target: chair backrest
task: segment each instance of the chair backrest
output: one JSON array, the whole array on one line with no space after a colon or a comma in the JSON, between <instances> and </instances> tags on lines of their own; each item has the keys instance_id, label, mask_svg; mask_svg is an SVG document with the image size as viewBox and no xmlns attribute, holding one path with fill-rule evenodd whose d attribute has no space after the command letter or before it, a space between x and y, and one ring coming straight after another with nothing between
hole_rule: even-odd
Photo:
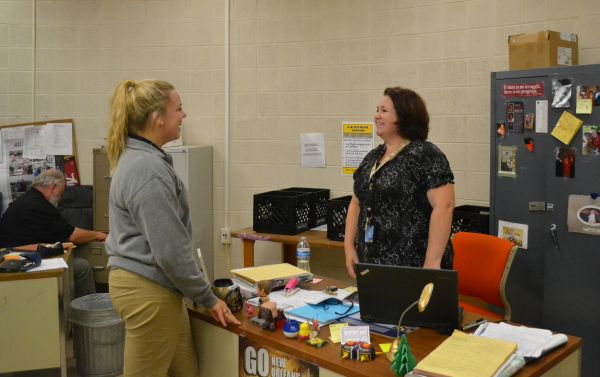
<instances>
[{"instance_id":1,"label":"chair backrest","mask_svg":"<svg viewBox=\"0 0 600 377\"><path fill-rule=\"evenodd\" d=\"M58 209L62 216L73 226L88 230L93 229L93 187L81 185L82 186L69 186L65 188L65 191L58 207Z\"/></svg>"},{"instance_id":2,"label":"chair backrest","mask_svg":"<svg viewBox=\"0 0 600 377\"><path fill-rule=\"evenodd\" d=\"M511 309L505 294L505 286L509 271L517 249L516 245L508 240L485 234L465 232L459 232L453 235L452 243L454 250L454 268L458 273L458 280L459 294L474 297L494 306L504 309L504 319L511 319Z\"/></svg>"}]
</instances>

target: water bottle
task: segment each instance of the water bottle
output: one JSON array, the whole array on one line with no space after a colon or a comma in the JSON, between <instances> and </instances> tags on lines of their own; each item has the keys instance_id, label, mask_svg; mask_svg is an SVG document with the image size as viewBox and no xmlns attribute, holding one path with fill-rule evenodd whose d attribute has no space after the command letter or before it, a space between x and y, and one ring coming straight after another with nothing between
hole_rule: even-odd
<instances>
[{"instance_id":1,"label":"water bottle","mask_svg":"<svg viewBox=\"0 0 600 377\"><path fill-rule=\"evenodd\" d=\"M306 238L303 235L297 245L297 254L296 252L297 260L297 267L305 270L310 273L310 246Z\"/></svg>"}]
</instances>

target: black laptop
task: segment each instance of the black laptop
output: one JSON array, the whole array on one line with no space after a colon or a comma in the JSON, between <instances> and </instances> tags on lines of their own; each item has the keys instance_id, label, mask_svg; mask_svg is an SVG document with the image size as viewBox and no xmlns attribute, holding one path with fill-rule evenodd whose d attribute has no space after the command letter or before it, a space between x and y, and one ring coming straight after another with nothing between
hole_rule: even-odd
<instances>
[{"instance_id":1,"label":"black laptop","mask_svg":"<svg viewBox=\"0 0 600 377\"><path fill-rule=\"evenodd\" d=\"M419 299L423 288L428 282L434 282L434 287L429 304L424 312L420 313L415 305L405 316L402 325L433 328L442 331L449 331L457 327L461 314L458 303L458 291L457 272L452 270L443 270L361 263L356 263L355 268L359 298L361 320L365 322L371 322L391 324L397 324L403 311L415 301Z\"/></svg>"}]
</instances>

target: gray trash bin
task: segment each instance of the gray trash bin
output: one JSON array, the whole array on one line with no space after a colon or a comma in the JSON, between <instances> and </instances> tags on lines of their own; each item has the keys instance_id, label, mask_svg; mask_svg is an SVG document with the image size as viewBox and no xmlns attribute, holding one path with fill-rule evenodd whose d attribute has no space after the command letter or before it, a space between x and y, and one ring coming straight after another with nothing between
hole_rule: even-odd
<instances>
[{"instance_id":1,"label":"gray trash bin","mask_svg":"<svg viewBox=\"0 0 600 377\"><path fill-rule=\"evenodd\" d=\"M76 359L76 368L79 375L86 377L100 377L117 376L122 374L123 368L124 340L125 334L123 322L114 309L108 293L101 293L87 295L76 299L71 302L71 316L70 320L73 324L73 346Z\"/></svg>"}]
</instances>

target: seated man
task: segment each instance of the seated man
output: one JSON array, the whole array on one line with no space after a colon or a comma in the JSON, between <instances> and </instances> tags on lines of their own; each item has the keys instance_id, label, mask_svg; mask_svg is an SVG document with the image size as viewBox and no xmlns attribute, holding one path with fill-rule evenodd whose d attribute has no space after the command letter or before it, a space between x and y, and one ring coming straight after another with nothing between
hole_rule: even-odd
<instances>
[{"instance_id":1,"label":"seated man","mask_svg":"<svg viewBox=\"0 0 600 377\"><path fill-rule=\"evenodd\" d=\"M50 169L43 172L33 179L32 186L27 192L12 202L0 220L0 247L11 247L37 243L72 242L76 244L84 244L91 241L103 241L108 237L105 233L82 229L71 225L62 217L57 208L65 190L66 182L63 173L54 169ZM95 284L92 270L88 261L81 258L73 257L75 297L79 297L95 292Z\"/></svg>"}]
</instances>

